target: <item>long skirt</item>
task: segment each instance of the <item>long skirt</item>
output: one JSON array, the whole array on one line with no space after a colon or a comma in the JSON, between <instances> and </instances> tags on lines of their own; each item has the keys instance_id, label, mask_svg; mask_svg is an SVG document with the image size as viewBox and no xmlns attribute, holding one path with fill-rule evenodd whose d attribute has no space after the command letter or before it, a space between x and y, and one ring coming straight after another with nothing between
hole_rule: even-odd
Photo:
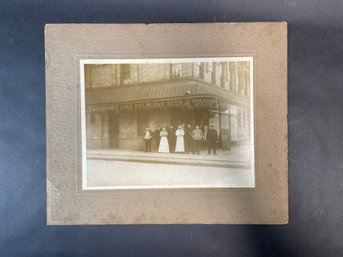
<instances>
[{"instance_id":1,"label":"long skirt","mask_svg":"<svg viewBox=\"0 0 343 257\"><path fill-rule=\"evenodd\" d=\"M176 143L175 152L184 152L185 148L184 150L184 137L182 136L177 136Z\"/></svg>"},{"instance_id":2,"label":"long skirt","mask_svg":"<svg viewBox=\"0 0 343 257\"><path fill-rule=\"evenodd\" d=\"M165 153L169 153L169 146L168 142L167 137L161 137L159 148L158 152Z\"/></svg>"}]
</instances>

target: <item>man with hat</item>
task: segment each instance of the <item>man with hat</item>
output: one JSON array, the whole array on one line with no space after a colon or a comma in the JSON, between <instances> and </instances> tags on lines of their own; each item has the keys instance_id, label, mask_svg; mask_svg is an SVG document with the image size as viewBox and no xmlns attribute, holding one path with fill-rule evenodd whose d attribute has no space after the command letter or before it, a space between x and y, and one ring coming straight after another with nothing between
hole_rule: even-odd
<instances>
[{"instance_id":1,"label":"man with hat","mask_svg":"<svg viewBox=\"0 0 343 257\"><path fill-rule=\"evenodd\" d=\"M212 148L215 156L216 155L217 155L216 151L218 139L218 134L216 130L215 130L213 125L211 125L210 128L207 133L206 140L207 138L208 148L208 152L209 156L211 153Z\"/></svg>"},{"instance_id":2,"label":"man with hat","mask_svg":"<svg viewBox=\"0 0 343 257\"><path fill-rule=\"evenodd\" d=\"M204 138L202 130L200 129L198 125L197 125L195 129L193 130L191 134L193 141L192 147L193 146L192 150L192 154L195 154L195 151L199 156L200 150L200 144L202 139Z\"/></svg>"}]
</instances>

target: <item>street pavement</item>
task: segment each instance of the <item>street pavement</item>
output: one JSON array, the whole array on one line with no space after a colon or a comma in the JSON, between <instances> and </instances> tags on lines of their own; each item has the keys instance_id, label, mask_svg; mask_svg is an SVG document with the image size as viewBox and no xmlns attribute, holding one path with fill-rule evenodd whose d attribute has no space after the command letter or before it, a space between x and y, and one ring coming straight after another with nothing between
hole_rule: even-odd
<instances>
[{"instance_id":1,"label":"street pavement","mask_svg":"<svg viewBox=\"0 0 343 257\"><path fill-rule=\"evenodd\" d=\"M88 150L87 157L87 187L90 189L125 189L148 188L235 188L245 188L254 187L255 180L252 160L253 158L249 147L243 147L233 147L231 151L226 151L218 150L217 155L208 155L206 150L201 151L199 155L186 154L150 153L139 151L113 150Z\"/></svg>"},{"instance_id":2,"label":"street pavement","mask_svg":"<svg viewBox=\"0 0 343 257\"><path fill-rule=\"evenodd\" d=\"M202 150L199 155L190 153L189 154L173 153L164 153L152 152L136 151L112 149L90 150L87 151L87 156L89 160L105 160L122 161L141 162L148 163L171 164L217 167L240 168L251 168L253 158L251 148L246 146L238 146L232 147L231 151L217 150L217 155L213 154L209 155L207 150Z\"/></svg>"}]
</instances>

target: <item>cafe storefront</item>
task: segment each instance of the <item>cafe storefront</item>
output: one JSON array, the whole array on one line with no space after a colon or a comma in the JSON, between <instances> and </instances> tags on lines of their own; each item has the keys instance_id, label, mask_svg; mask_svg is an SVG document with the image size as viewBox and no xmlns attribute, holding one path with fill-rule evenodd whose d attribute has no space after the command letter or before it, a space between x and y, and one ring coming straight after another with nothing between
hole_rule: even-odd
<instances>
[{"instance_id":1,"label":"cafe storefront","mask_svg":"<svg viewBox=\"0 0 343 257\"><path fill-rule=\"evenodd\" d=\"M175 128L182 124L198 125L202 128L213 124L220 135L222 148L228 151L233 143L232 138L241 141L242 137L242 130L232 127L243 122L239 119L248 119L248 102L247 98L229 94L227 90L209 85L203 82L191 80L184 80L175 82L169 82L101 89L91 89L86 91L86 132L88 149L109 149L144 150L144 144L142 139L144 130L147 126L153 131L157 130L164 126ZM249 138L249 133L244 136ZM236 131L234 136L232 131ZM241 133L241 139L238 134Z\"/></svg>"}]
</instances>

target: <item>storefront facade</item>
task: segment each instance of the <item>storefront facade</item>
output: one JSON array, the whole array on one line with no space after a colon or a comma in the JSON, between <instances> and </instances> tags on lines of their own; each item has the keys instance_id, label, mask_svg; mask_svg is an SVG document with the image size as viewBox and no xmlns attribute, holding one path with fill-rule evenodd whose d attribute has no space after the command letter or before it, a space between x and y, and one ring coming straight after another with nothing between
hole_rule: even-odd
<instances>
[{"instance_id":1,"label":"storefront facade","mask_svg":"<svg viewBox=\"0 0 343 257\"><path fill-rule=\"evenodd\" d=\"M190 124L193 128L198 124L203 130L205 126L214 125L220 135L223 150L229 150L232 145L250 143L249 108L249 80L244 71L249 71L249 62L234 63L227 63L145 64L134 64L86 65L85 70L86 92L86 121L87 149L107 149L144 150L144 144L142 139L144 130L148 127L153 131L157 130L164 126L169 127ZM241 68L233 69L233 65ZM239 81L237 74L241 77Z\"/></svg>"}]
</instances>

